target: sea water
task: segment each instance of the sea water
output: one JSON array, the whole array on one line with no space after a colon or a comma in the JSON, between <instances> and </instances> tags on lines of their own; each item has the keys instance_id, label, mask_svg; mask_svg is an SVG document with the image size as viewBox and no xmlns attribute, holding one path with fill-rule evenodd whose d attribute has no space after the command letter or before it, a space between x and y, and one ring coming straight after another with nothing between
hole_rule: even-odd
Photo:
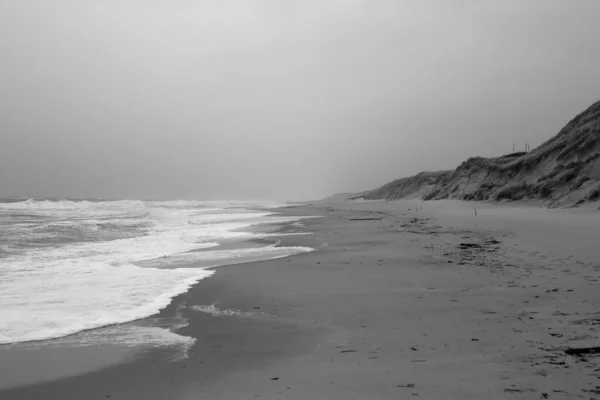
<instances>
[{"instance_id":1,"label":"sea water","mask_svg":"<svg viewBox=\"0 0 600 400\"><path fill-rule=\"evenodd\" d=\"M295 220L299 218L279 216L272 205L239 203L223 202L173 201L160 202L124 200L120 201L23 200L0 202L0 344L36 341L63 337L84 331L79 337L84 342L94 335L91 329L125 323L153 315L168 305L173 297L186 291L190 286L214 272L206 267L280 257L313 250L305 247L281 247L273 245L219 249L219 245L269 235L245 229L252 225ZM129 338L133 329L146 335L154 330L154 326L124 324L120 334L124 338ZM115 337L114 328L104 328L106 337ZM160 335L171 334L163 330Z\"/></svg>"}]
</instances>

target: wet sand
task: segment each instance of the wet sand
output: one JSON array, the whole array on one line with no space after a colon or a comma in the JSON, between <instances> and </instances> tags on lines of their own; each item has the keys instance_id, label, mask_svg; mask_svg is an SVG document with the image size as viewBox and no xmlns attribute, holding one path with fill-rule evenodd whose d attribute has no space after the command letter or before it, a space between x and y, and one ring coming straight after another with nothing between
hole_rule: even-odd
<instances>
[{"instance_id":1,"label":"wet sand","mask_svg":"<svg viewBox=\"0 0 600 400\"><path fill-rule=\"evenodd\" d=\"M396 202L360 202L305 205L278 210L289 215L320 215L324 218L302 221L314 236L283 236L281 244L319 246L319 251L278 259L216 268L216 273L174 300L161 314L168 317L180 309L190 324L178 332L198 339L187 359L171 362L167 351L155 350L138 354L134 359L81 375L0 391L0 399L408 399L540 399L594 398L600 396L599 354L573 356L564 350L600 346L599 280L600 276L600 214L594 210L556 210L441 201L420 203L404 201ZM212 305L221 310L235 310L226 315L213 315L193 308Z\"/></svg>"}]
</instances>

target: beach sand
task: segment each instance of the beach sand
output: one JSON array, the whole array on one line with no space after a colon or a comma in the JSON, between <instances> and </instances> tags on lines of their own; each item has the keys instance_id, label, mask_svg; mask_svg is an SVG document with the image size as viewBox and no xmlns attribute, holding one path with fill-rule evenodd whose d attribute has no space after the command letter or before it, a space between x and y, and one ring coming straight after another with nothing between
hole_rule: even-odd
<instances>
[{"instance_id":1,"label":"beach sand","mask_svg":"<svg viewBox=\"0 0 600 400\"><path fill-rule=\"evenodd\" d=\"M379 202L318 203L279 209L286 215L318 215L323 217L302 221L311 236L282 236L282 244L319 247L317 251L279 259L216 268L216 273L174 300L160 315L170 316L180 309L190 324L178 332L197 339L187 358L173 363L165 350L146 351L125 362L50 381L39 382L0 391L0 399L302 399L535 399L600 398L600 354L576 356L565 353L570 348L600 346L600 245L600 214L593 209L548 210L534 207L439 201L433 202L401 201ZM0 359L0 372L16 360Z\"/></svg>"}]
</instances>

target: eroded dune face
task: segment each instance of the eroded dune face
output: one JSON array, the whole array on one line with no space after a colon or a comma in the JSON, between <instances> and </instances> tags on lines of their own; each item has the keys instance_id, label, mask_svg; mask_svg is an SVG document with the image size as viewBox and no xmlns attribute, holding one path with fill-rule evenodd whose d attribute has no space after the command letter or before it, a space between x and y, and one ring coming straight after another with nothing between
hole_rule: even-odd
<instances>
[{"instance_id":1,"label":"eroded dune face","mask_svg":"<svg viewBox=\"0 0 600 400\"><path fill-rule=\"evenodd\" d=\"M495 158L473 157L464 162L457 168L451 171L423 172L411 177L398 179L361 196L366 199L380 199L391 200L411 198L422 198L426 200L448 199L475 200L540 200L551 206L568 206L600 200L600 100L570 121L557 135L538 147L530 151L511 154Z\"/></svg>"}]
</instances>

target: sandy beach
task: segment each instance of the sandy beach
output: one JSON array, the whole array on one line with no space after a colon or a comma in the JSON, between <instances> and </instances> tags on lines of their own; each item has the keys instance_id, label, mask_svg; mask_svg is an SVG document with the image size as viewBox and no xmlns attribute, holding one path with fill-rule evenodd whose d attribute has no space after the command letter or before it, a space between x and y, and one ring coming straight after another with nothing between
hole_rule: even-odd
<instances>
[{"instance_id":1,"label":"sandy beach","mask_svg":"<svg viewBox=\"0 0 600 400\"><path fill-rule=\"evenodd\" d=\"M600 274L600 216L595 209L550 210L537 207L449 201L368 202L317 203L279 209L283 214L322 216L303 221L307 236L281 236L283 245L316 246L317 251L267 261L218 267L212 277L202 280L160 313L165 317L179 311L190 323L178 333L197 338L186 359L172 362L164 351L149 351L102 368L0 391L1 400L32 399L370 399L587 399L600 398L600 353L592 353L600 344L600 292L597 287ZM18 367L19 357L0 359L0 372ZM72 370L73 360L65 359L68 365L45 360L51 368Z\"/></svg>"},{"instance_id":2,"label":"sandy beach","mask_svg":"<svg viewBox=\"0 0 600 400\"><path fill-rule=\"evenodd\" d=\"M0 400L600 400L600 0L573 1L267 0L156 1L0 0L0 105Z\"/></svg>"}]
</instances>

